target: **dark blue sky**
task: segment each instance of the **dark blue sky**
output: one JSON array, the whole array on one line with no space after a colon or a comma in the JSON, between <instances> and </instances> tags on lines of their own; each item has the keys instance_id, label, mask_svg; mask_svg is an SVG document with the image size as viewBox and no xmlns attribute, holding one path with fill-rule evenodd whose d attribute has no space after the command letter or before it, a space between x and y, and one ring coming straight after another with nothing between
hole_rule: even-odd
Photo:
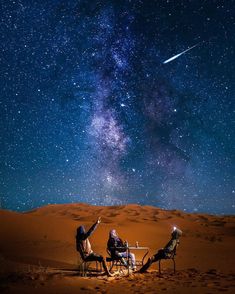
<instances>
[{"instance_id":1,"label":"dark blue sky","mask_svg":"<svg viewBox=\"0 0 235 294\"><path fill-rule=\"evenodd\" d=\"M17 210L26 210L50 203L85 202L100 205L135 203L155 205L164 208L215 213L235 213L234 160L234 130L232 122L234 94L235 41L234 18L234 1L202 1L198 0L176 1L119 0L113 1L59 1L23 1L3 0L1 12L1 50L0 111L1 115L0 134L0 185L1 208ZM166 60L196 44L194 48L167 64L162 64Z\"/></svg>"}]
</instances>

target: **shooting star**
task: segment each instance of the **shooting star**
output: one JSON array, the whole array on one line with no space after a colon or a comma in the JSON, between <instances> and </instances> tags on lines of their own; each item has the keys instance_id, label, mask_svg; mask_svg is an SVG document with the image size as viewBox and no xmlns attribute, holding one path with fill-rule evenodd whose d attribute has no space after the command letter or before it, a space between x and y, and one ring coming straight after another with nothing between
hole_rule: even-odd
<instances>
[{"instance_id":1,"label":"shooting star","mask_svg":"<svg viewBox=\"0 0 235 294\"><path fill-rule=\"evenodd\" d=\"M174 60L187 52L198 46L200 43L198 43L193 46L178 54L164 61L163 64L166 64Z\"/></svg>"}]
</instances>

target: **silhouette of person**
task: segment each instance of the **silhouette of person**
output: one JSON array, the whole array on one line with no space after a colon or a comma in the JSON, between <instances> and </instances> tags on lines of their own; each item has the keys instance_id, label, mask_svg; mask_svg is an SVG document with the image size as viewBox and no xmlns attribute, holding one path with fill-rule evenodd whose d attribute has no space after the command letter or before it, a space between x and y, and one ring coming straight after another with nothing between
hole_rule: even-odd
<instances>
[{"instance_id":1,"label":"silhouette of person","mask_svg":"<svg viewBox=\"0 0 235 294\"><path fill-rule=\"evenodd\" d=\"M100 216L97 221L93 224L87 232L85 230L84 226L79 226L77 229L76 241L77 251L79 251L83 260L86 261L97 261L102 263L105 272L108 276L112 276L108 269L105 261L103 256L96 253L92 250L90 242L88 238L96 229L101 220Z\"/></svg>"},{"instance_id":2,"label":"silhouette of person","mask_svg":"<svg viewBox=\"0 0 235 294\"><path fill-rule=\"evenodd\" d=\"M157 253L147 260L146 264L138 271L142 273L147 271L147 269L151 266L153 262L156 262L162 259L169 257L178 244L179 243L179 239L182 234L182 231L174 227L174 228L171 234L171 238L164 248L160 249Z\"/></svg>"},{"instance_id":3,"label":"silhouette of person","mask_svg":"<svg viewBox=\"0 0 235 294\"><path fill-rule=\"evenodd\" d=\"M123 263L123 264L127 266L127 264L125 260L123 259L128 257L127 248L123 241L122 240L118 235L116 231L117 230L112 229L109 234L109 241L108 239L107 247L111 254L111 257L115 258L119 257ZM129 257L131 260L131 266L133 270L136 270L135 260L135 256L133 253L129 253Z\"/></svg>"}]
</instances>

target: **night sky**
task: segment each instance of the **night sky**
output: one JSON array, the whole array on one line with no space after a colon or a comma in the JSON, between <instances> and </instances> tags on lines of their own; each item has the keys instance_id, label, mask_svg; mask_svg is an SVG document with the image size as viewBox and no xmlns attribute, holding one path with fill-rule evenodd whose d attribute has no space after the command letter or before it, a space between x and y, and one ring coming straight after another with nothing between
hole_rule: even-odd
<instances>
[{"instance_id":1,"label":"night sky","mask_svg":"<svg viewBox=\"0 0 235 294\"><path fill-rule=\"evenodd\" d=\"M0 126L0 203L2 208L23 211L44 205L55 203L86 202L97 205L116 205L130 203L153 205L168 209L179 209L191 212L201 212L235 214L234 157L233 101L235 90L235 59L234 48L235 42L234 13L235 1L195 0L102 0L76 0L72 1L52 0L3 0L1 6L0 49L0 87L1 91L0 108L1 121ZM166 60L195 45L196 46L173 60L164 64Z\"/></svg>"}]
</instances>

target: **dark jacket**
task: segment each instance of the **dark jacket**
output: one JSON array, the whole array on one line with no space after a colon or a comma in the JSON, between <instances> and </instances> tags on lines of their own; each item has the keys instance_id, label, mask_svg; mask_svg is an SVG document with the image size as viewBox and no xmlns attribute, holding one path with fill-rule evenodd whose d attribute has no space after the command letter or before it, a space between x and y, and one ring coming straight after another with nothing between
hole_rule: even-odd
<instances>
[{"instance_id":1,"label":"dark jacket","mask_svg":"<svg viewBox=\"0 0 235 294\"><path fill-rule=\"evenodd\" d=\"M178 244L179 242L179 240L177 239L171 239L166 245L163 250L165 251L163 252L167 255L165 256L171 255L174 250Z\"/></svg>"},{"instance_id":2,"label":"dark jacket","mask_svg":"<svg viewBox=\"0 0 235 294\"><path fill-rule=\"evenodd\" d=\"M179 243L179 239L182 234L182 231L178 229L176 229L172 232L172 233L171 237L172 236L171 240L167 243L163 250L164 250L165 255L167 256L171 255L176 248Z\"/></svg>"},{"instance_id":3,"label":"dark jacket","mask_svg":"<svg viewBox=\"0 0 235 294\"><path fill-rule=\"evenodd\" d=\"M93 252L91 248L91 246L88 237L91 236L91 235L97 227L98 223L96 221L95 225L94 223L86 233L85 230L84 226L82 226L78 227L77 231L76 240L76 246L77 252L78 250L84 259L86 257Z\"/></svg>"},{"instance_id":4,"label":"dark jacket","mask_svg":"<svg viewBox=\"0 0 235 294\"><path fill-rule=\"evenodd\" d=\"M121 238L109 238L109 239L107 243L107 248L109 251L112 257L118 256L118 253L121 252L125 252L126 250L126 245L125 247L124 243Z\"/></svg>"}]
</instances>

